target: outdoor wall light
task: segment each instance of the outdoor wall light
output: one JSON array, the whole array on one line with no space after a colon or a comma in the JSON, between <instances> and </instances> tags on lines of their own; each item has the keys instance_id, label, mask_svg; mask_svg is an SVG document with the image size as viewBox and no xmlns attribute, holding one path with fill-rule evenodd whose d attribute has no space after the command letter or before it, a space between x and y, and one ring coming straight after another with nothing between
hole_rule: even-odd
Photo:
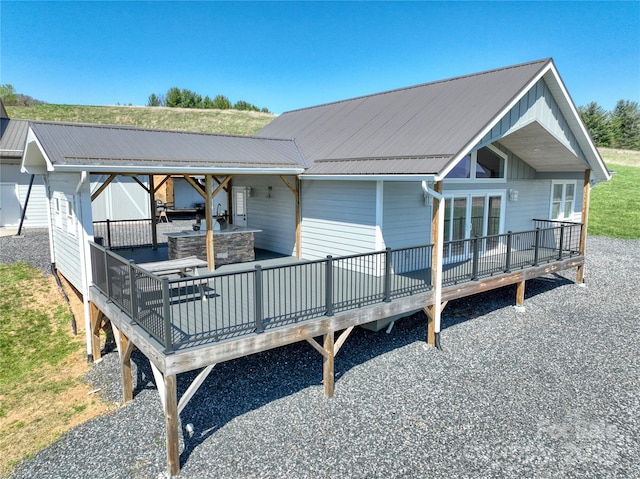
<instances>
[{"instance_id":1,"label":"outdoor wall light","mask_svg":"<svg viewBox=\"0 0 640 479\"><path fill-rule=\"evenodd\" d=\"M518 201L518 197L519 193L517 190L513 189L509 189L508 191L509 195L509 200L512 201Z\"/></svg>"}]
</instances>

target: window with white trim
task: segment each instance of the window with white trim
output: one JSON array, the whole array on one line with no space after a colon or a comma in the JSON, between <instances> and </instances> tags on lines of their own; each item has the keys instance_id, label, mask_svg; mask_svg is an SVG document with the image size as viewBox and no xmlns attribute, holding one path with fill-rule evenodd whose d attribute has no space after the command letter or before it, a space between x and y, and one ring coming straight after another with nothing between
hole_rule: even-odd
<instances>
[{"instance_id":1,"label":"window with white trim","mask_svg":"<svg viewBox=\"0 0 640 479\"><path fill-rule=\"evenodd\" d=\"M576 181L552 181L550 216L550 220L571 220L574 214L575 208L576 185Z\"/></svg>"},{"instance_id":2,"label":"window with white trim","mask_svg":"<svg viewBox=\"0 0 640 479\"><path fill-rule=\"evenodd\" d=\"M66 227L67 231L70 235L75 237L77 231L75 217L74 200L73 196L66 196L64 200L66 207Z\"/></svg>"},{"instance_id":3,"label":"window with white trim","mask_svg":"<svg viewBox=\"0 0 640 479\"><path fill-rule=\"evenodd\" d=\"M61 211L62 203L61 205L62 199L58 196L53 196L53 209L54 223L57 228L62 229L62 209Z\"/></svg>"},{"instance_id":4,"label":"window with white trim","mask_svg":"<svg viewBox=\"0 0 640 479\"><path fill-rule=\"evenodd\" d=\"M500 150L490 145L471 152L465 156L450 172L445 178L458 181L471 180L498 181L505 181L506 175L507 156Z\"/></svg>"}]
</instances>

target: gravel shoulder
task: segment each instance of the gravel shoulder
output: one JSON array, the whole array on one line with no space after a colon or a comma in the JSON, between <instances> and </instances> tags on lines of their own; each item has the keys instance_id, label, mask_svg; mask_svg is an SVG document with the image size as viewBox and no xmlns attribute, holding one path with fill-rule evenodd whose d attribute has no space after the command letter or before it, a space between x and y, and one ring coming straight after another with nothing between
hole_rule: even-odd
<instances>
[{"instance_id":1,"label":"gravel shoulder","mask_svg":"<svg viewBox=\"0 0 640 479\"><path fill-rule=\"evenodd\" d=\"M442 351L425 346L426 322L421 314L397 321L390 334L356 328L336 358L336 394L331 400L322 396L322 357L304 342L217 365L181 415L181 478L364 478L455 477L510 478L533 477L640 478L640 296L636 288L640 280L640 241L593 237L588 240L586 288L574 284L575 270L528 281L524 313L514 310L515 286L451 302L443 311ZM12 478L156 478L165 476L164 419L148 361L139 354L133 354L134 401L109 414L79 426L23 464ZM116 352L94 366L87 377L107 400L120 401L120 374ZM185 391L195 374L179 375L179 394ZM190 422L196 431L191 438L183 427ZM0 261L4 262L6 242L2 238Z\"/></svg>"}]
</instances>

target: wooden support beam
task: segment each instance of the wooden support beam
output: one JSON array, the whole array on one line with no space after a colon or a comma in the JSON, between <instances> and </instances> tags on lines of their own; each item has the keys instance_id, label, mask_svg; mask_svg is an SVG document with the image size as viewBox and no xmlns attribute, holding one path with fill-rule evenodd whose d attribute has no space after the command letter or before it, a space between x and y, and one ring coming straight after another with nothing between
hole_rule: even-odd
<instances>
[{"instance_id":1,"label":"wooden support beam","mask_svg":"<svg viewBox=\"0 0 640 479\"><path fill-rule=\"evenodd\" d=\"M323 360L323 376L324 394L328 397L333 397L334 393L334 384L335 380L334 371L334 332L330 331L324 335L324 349L327 354Z\"/></svg>"},{"instance_id":2,"label":"wooden support beam","mask_svg":"<svg viewBox=\"0 0 640 479\"><path fill-rule=\"evenodd\" d=\"M157 228L156 205L155 196L154 177L151 173L148 177L149 179L149 197L150 201L151 223L152 245L152 249L156 250L158 246L157 235Z\"/></svg>"},{"instance_id":3,"label":"wooden support beam","mask_svg":"<svg viewBox=\"0 0 640 479\"><path fill-rule=\"evenodd\" d=\"M96 305L90 302L91 320L91 327L92 349L92 358L94 362L101 358L100 337L100 332L104 316L102 312L98 309Z\"/></svg>"},{"instance_id":4,"label":"wooden support beam","mask_svg":"<svg viewBox=\"0 0 640 479\"><path fill-rule=\"evenodd\" d=\"M519 307L524 307L525 291L525 285L526 281L524 280L517 283L516 294L516 306Z\"/></svg>"},{"instance_id":5,"label":"wooden support beam","mask_svg":"<svg viewBox=\"0 0 640 479\"><path fill-rule=\"evenodd\" d=\"M232 178L232 176L228 176L221 182L214 177L213 177L218 183L218 185L212 194L212 199L228 185Z\"/></svg>"},{"instance_id":6,"label":"wooden support beam","mask_svg":"<svg viewBox=\"0 0 640 479\"><path fill-rule=\"evenodd\" d=\"M427 343L432 346L436 345L435 344L435 332L434 313L435 313L433 304L422 309L427 317Z\"/></svg>"},{"instance_id":7,"label":"wooden support beam","mask_svg":"<svg viewBox=\"0 0 640 479\"><path fill-rule=\"evenodd\" d=\"M334 357L337 355L340 349L343 345L353 330L355 326L350 326L350 327L343 331L340 335L335 343L334 350Z\"/></svg>"},{"instance_id":8,"label":"wooden support beam","mask_svg":"<svg viewBox=\"0 0 640 479\"><path fill-rule=\"evenodd\" d=\"M184 178L196 191L199 194L206 200L206 194L204 190L202 190L201 186L192 179L191 176L184 174L186 175L183 175Z\"/></svg>"},{"instance_id":9,"label":"wooden support beam","mask_svg":"<svg viewBox=\"0 0 640 479\"><path fill-rule=\"evenodd\" d=\"M164 412L166 409L166 391L164 387L165 382L163 374L154 363L153 361L150 361L150 364L154 378Z\"/></svg>"},{"instance_id":10,"label":"wooden support beam","mask_svg":"<svg viewBox=\"0 0 640 479\"><path fill-rule=\"evenodd\" d=\"M211 364L200 371L200 372L191 384L187 389L178 402L177 411L179 415L202 384L206 379L212 370L215 364Z\"/></svg>"},{"instance_id":11,"label":"wooden support beam","mask_svg":"<svg viewBox=\"0 0 640 479\"><path fill-rule=\"evenodd\" d=\"M154 192L155 193L157 193L164 183L166 183L171 177L170 175L166 175L163 179L159 184L155 185Z\"/></svg>"},{"instance_id":12,"label":"wooden support beam","mask_svg":"<svg viewBox=\"0 0 640 479\"><path fill-rule=\"evenodd\" d=\"M133 180L140 186L149 194L150 194L152 190L154 193L158 190L155 188L151 189L151 187L147 187L137 176L132 176Z\"/></svg>"},{"instance_id":13,"label":"wooden support beam","mask_svg":"<svg viewBox=\"0 0 640 479\"><path fill-rule=\"evenodd\" d=\"M295 197L295 220L296 228L295 233L296 255L297 260L302 258L301 247L301 183L299 179L295 176L295 184L292 185L289 181L285 176L280 175L281 180L282 180Z\"/></svg>"},{"instance_id":14,"label":"wooden support beam","mask_svg":"<svg viewBox=\"0 0 640 479\"><path fill-rule=\"evenodd\" d=\"M180 470L179 453L179 418L177 402L177 380L176 375L166 375L163 386L165 393L166 402L165 409L166 437L167 464L169 477L178 475Z\"/></svg>"},{"instance_id":15,"label":"wooden support beam","mask_svg":"<svg viewBox=\"0 0 640 479\"><path fill-rule=\"evenodd\" d=\"M304 339L325 358L329 355L328 354L324 348L317 343L314 338L308 338L308 337Z\"/></svg>"},{"instance_id":16,"label":"wooden support beam","mask_svg":"<svg viewBox=\"0 0 640 479\"><path fill-rule=\"evenodd\" d=\"M125 334L121 332L115 324L112 324L115 339L118 345L119 360L121 368L122 389L123 397L123 403L127 403L133 399L131 363L131 353L132 355L134 345Z\"/></svg>"},{"instance_id":17,"label":"wooden support beam","mask_svg":"<svg viewBox=\"0 0 640 479\"><path fill-rule=\"evenodd\" d=\"M209 271L213 271L215 267L214 237L213 232L213 220L212 207L213 193L212 195L213 186L212 175L205 175L205 218L207 219L206 224L206 250L208 267Z\"/></svg>"},{"instance_id":18,"label":"wooden support beam","mask_svg":"<svg viewBox=\"0 0 640 479\"><path fill-rule=\"evenodd\" d=\"M108 186L116 177L118 175L114 174L111 174L107 179L91 196L91 201L94 201Z\"/></svg>"},{"instance_id":19,"label":"wooden support beam","mask_svg":"<svg viewBox=\"0 0 640 479\"><path fill-rule=\"evenodd\" d=\"M586 251L586 244L588 221L590 197L590 180L591 170L587 169L585 172L583 186L582 215L582 220L583 226L581 231L579 249L580 255L584 256ZM576 282L579 283L584 283L584 263L577 267Z\"/></svg>"}]
</instances>

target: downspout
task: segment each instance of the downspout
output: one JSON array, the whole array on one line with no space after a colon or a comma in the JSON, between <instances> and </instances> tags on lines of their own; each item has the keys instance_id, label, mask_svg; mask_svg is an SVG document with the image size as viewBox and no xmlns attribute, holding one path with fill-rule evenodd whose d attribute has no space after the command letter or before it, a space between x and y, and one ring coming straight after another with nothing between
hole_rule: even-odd
<instances>
[{"instance_id":1,"label":"downspout","mask_svg":"<svg viewBox=\"0 0 640 479\"><path fill-rule=\"evenodd\" d=\"M434 289L434 300L435 306L433 316L435 335L435 345L437 349L441 349L440 340L441 321L442 297L442 271L443 249L444 227L444 210L445 204L443 195L429 188L427 181L422 181L422 187L424 194L435 198L438 202L438 232L437 243L439 250L436 256L435 272L433 277Z\"/></svg>"},{"instance_id":2,"label":"downspout","mask_svg":"<svg viewBox=\"0 0 640 479\"><path fill-rule=\"evenodd\" d=\"M82 203L82 188L88 179L88 175L86 171L82 171L80 180L77 185L75 191L75 195L77 199L77 211L76 218L79 228L78 234L79 238L82 281L83 287L83 301L85 321L85 333L87 345L87 358L88 362L92 362L93 358L92 351L92 343L91 320L90 305L88 299L89 295L91 271L90 270L91 263L88 257L88 247L87 249L88 236L85 231L84 224L84 217Z\"/></svg>"}]
</instances>

